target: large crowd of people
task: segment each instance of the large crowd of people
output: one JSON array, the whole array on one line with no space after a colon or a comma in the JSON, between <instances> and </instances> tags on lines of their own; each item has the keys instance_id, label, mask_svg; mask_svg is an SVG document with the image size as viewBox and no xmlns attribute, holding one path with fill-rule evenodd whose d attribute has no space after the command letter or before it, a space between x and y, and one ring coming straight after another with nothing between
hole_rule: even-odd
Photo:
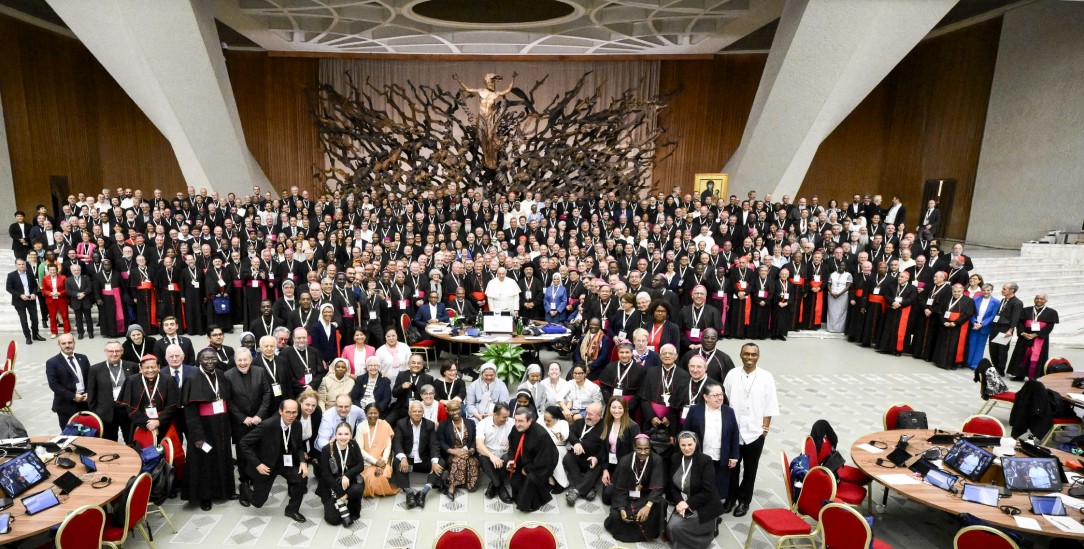
<instances>
[{"instance_id":1,"label":"large crowd of people","mask_svg":"<svg viewBox=\"0 0 1084 549\"><path fill-rule=\"evenodd\" d=\"M187 459L181 496L207 511L215 501L239 499L241 505L262 506L277 475L289 485L286 515L298 521L308 476L315 476L328 523L356 521L361 498L405 494L407 508L422 507L433 489L449 495L487 485L485 494L529 513L561 493L568 504L600 497L611 510L605 526L619 541L651 541L666 527L674 547L700 547L715 534L718 516L747 514L760 455L778 406L772 374L758 367L760 339L784 340L796 331L827 330L884 353L913 356L945 368L976 367L987 351L997 371L1019 377L1041 375L1057 314L1041 293L1025 308L1010 281L996 298L958 243L944 252L937 237L942 213L931 200L911 225L900 199L854 195L849 202L726 196L658 193L654 196L504 195L413 189L406 193L311 197L294 187L275 198L257 188L244 197L189 190L173 197L127 189L70 197L56 220L41 206L30 218L20 211L8 232L18 262L6 281L28 345L43 340L38 326L48 327L61 350L46 366L59 425L80 409L96 412L109 439L129 439L140 428L185 444ZM424 356L410 352L411 331L455 317L474 319L483 311L510 311L527 320L564 324L574 335L571 366L533 364L522 380L500 380L491 364L472 370L452 358L428 372ZM74 351L77 338L105 336L105 361L95 364ZM717 345L721 338L745 340L737 366ZM208 335L209 347L195 349L192 335ZM239 327L238 349L224 344Z\"/></svg>"}]
</instances>

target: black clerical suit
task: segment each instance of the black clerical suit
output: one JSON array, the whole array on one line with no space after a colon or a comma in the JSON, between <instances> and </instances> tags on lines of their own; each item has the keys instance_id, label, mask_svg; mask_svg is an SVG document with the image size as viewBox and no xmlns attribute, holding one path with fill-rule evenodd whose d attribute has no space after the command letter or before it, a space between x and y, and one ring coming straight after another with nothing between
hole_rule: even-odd
<instances>
[{"instance_id":1,"label":"black clerical suit","mask_svg":"<svg viewBox=\"0 0 1084 549\"><path fill-rule=\"evenodd\" d=\"M432 471L432 464L437 463L443 468L445 463L440 459L439 446L436 435L436 427L434 423L424 417L420 420L418 441L414 438L413 425L409 416L397 421L394 428L393 445L392 482L396 487L405 490L410 488L409 473L401 472L400 466L402 459L407 459L410 464L410 471L428 474L426 484L438 489L441 485L441 476ZM418 459L415 461L410 458L417 442Z\"/></svg>"},{"instance_id":2,"label":"black clerical suit","mask_svg":"<svg viewBox=\"0 0 1084 549\"><path fill-rule=\"evenodd\" d=\"M125 407L117 402L126 379L130 376L139 376L139 364L122 360L115 366L116 370L111 370L108 363L104 361L91 366L87 378L87 387L89 410L99 416L103 424L102 437L114 441L119 441L118 432L127 442L129 431L128 418Z\"/></svg>"},{"instance_id":3,"label":"black clerical suit","mask_svg":"<svg viewBox=\"0 0 1084 549\"><path fill-rule=\"evenodd\" d=\"M562 460L562 464L569 480L569 489L575 489L579 494L584 494L594 488L606 466L608 440L601 437L605 430L601 419L593 426L587 425L584 418L579 418L569 427L568 444L569 449ZM580 444L583 449L583 454L576 454L574 448L576 444ZM594 466L587 460L592 457L596 458Z\"/></svg>"},{"instance_id":4,"label":"black clerical suit","mask_svg":"<svg viewBox=\"0 0 1084 549\"><path fill-rule=\"evenodd\" d=\"M248 473L249 469L240 446L241 440L259 425L245 425L244 421L250 417L266 418L271 410L272 399L271 388L267 373L263 368L252 365L247 373L243 373L237 368L230 369L223 374L230 384L233 396L229 404L229 410L232 437L236 450L238 474L241 482L249 480Z\"/></svg>"},{"instance_id":5,"label":"black clerical suit","mask_svg":"<svg viewBox=\"0 0 1084 549\"><path fill-rule=\"evenodd\" d=\"M304 459L304 445L302 441L302 428L298 421L294 421L289 427L284 427L280 414L275 414L263 421L255 428L241 439L240 447L252 486L242 484L241 494L253 507L261 508L268 498L276 477L281 476L286 480L289 499L286 508L286 513L298 513L303 497L307 490L307 482L299 472ZM261 463L271 469L270 474L264 476L256 469Z\"/></svg>"}]
</instances>

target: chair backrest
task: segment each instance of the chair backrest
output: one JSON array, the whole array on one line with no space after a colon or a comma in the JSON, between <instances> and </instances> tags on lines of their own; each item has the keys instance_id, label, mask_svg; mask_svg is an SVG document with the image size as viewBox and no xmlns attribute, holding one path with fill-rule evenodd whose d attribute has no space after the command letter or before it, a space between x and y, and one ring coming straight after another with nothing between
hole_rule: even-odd
<instances>
[{"instance_id":1,"label":"chair backrest","mask_svg":"<svg viewBox=\"0 0 1084 549\"><path fill-rule=\"evenodd\" d=\"M132 442L135 442L141 449L157 445L157 437L156 432L151 431L141 427L136 427L132 435Z\"/></svg>"},{"instance_id":2,"label":"chair backrest","mask_svg":"<svg viewBox=\"0 0 1084 549\"><path fill-rule=\"evenodd\" d=\"M4 372L9 371L9 369L12 363L12 361L8 359L5 359L2 368L0 368L0 372Z\"/></svg>"},{"instance_id":3,"label":"chair backrest","mask_svg":"<svg viewBox=\"0 0 1084 549\"><path fill-rule=\"evenodd\" d=\"M101 545L106 517L101 507L85 505L68 514L60 526L54 541L56 549L98 549Z\"/></svg>"},{"instance_id":4,"label":"chair backrest","mask_svg":"<svg viewBox=\"0 0 1084 549\"><path fill-rule=\"evenodd\" d=\"M508 542L507 549L557 549L558 543L554 533L544 524L537 522L525 522L517 527L509 538Z\"/></svg>"},{"instance_id":5,"label":"chair backrest","mask_svg":"<svg viewBox=\"0 0 1084 549\"><path fill-rule=\"evenodd\" d=\"M796 503L797 513L811 517L817 517L825 501L831 501L835 499L836 489L836 480L831 471L824 467L818 466L810 469L805 478Z\"/></svg>"},{"instance_id":6,"label":"chair backrest","mask_svg":"<svg viewBox=\"0 0 1084 549\"><path fill-rule=\"evenodd\" d=\"M837 503L829 503L821 509L819 518L825 549L867 549L871 544L873 537L871 528L865 518L855 510L849 506Z\"/></svg>"},{"instance_id":7,"label":"chair backrest","mask_svg":"<svg viewBox=\"0 0 1084 549\"><path fill-rule=\"evenodd\" d=\"M477 532L468 526L461 524L454 524L448 526L439 533L434 545L434 549L483 549L484 546L481 538Z\"/></svg>"},{"instance_id":8,"label":"chair backrest","mask_svg":"<svg viewBox=\"0 0 1084 549\"><path fill-rule=\"evenodd\" d=\"M1004 533L996 529L986 526L974 525L962 529L957 533L954 539L954 549L1019 549L1019 545L1012 539Z\"/></svg>"},{"instance_id":9,"label":"chair backrest","mask_svg":"<svg viewBox=\"0 0 1084 549\"><path fill-rule=\"evenodd\" d=\"M1001 437L1005 435L1005 428L998 419L988 415L973 415L966 420L961 428L961 432Z\"/></svg>"},{"instance_id":10,"label":"chair backrest","mask_svg":"<svg viewBox=\"0 0 1084 549\"><path fill-rule=\"evenodd\" d=\"M6 354L6 358L10 363L11 368L14 366L17 354L17 341L13 340L9 342Z\"/></svg>"},{"instance_id":11,"label":"chair backrest","mask_svg":"<svg viewBox=\"0 0 1084 549\"><path fill-rule=\"evenodd\" d=\"M447 309L447 314L449 318L449 319L453 319L457 316L457 312L455 310L451 309Z\"/></svg>"},{"instance_id":12,"label":"chair backrest","mask_svg":"<svg viewBox=\"0 0 1084 549\"><path fill-rule=\"evenodd\" d=\"M16 381L16 374L12 371L6 371L0 374L0 408L4 408L9 407L12 403L14 396Z\"/></svg>"},{"instance_id":13,"label":"chair backrest","mask_svg":"<svg viewBox=\"0 0 1084 549\"><path fill-rule=\"evenodd\" d=\"M71 416L68 422L69 424L76 423L96 430L98 439L103 436L104 426L103 422L97 414L87 411L81 411Z\"/></svg>"},{"instance_id":14,"label":"chair backrest","mask_svg":"<svg viewBox=\"0 0 1084 549\"><path fill-rule=\"evenodd\" d=\"M901 403L899 404L894 404L885 411L883 418L884 430L894 430L896 427L897 418L900 412L909 411L914 411L913 408L906 404Z\"/></svg>"},{"instance_id":15,"label":"chair backrest","mask_svg":"<svg viewBox=\"0 0 1084 549\"><path fill-rule=\"evenodd\" d=\"M174 448L172 439L167 437L163 439L161 446L162 447L163 459L165 459L168 464L173 465L174 457Z\"/></svg>"},{"instance_id":16,"label":"chair backrest","mask_svg":"<svg viewBox=\"0 0 1084 549\"><path fill-rule=\"evenodd\" d=\"M819 465L823 455L825 455L817 445L812 436L805 437L803 453L809 457L809 466L812 467ZM830 443L829 445L829 451L830 449Z\"/></svg>"},{"instance_id":17,"label":"chair backrest","mask_svg":"<svg viewBox=\"0 0 1084 549\"><path fill-rule=\"evenodd\" d=\"M793 484L790 472L790 461L785 451L781 451L781 462L786 496L787 498L788 507L793 507L794 503L792 495L792 488Z\"/></svg>"},{"instance_id":18,"label":"chair backrest","mask_svg":"<svg viewBox=\"0 0 1084 549\"><path fill-rule=\"evenodd\" d=\"M130 491L126 505L126 530L130 530L135 525L144 519L147 511L152 484L152 479L148 473L141 473L137 478Z\"/></svg>"},{"instance_id":19,"label":"chair backrest","mask_svg":"<svg viewBox=\"0 0 1084 549\"><path fill-rule=\"evenodd\" d=\"M400 323L404 336L405 341L405 334L407 329L410 324L410 317L406 314L402 314L400 318Z\"/></svg>"},{"instance_id":20,"label":"chair backrest","mask_svg":"<svg viewBox=\"0 0 1084 549\"><path fill-rule=\"evenodd\" d=\"M1063 357L1051 357L1044 366L1044 375L1055 373L1073 372L1074 370L1069 361Z\"/></svg>"}]
</instances>

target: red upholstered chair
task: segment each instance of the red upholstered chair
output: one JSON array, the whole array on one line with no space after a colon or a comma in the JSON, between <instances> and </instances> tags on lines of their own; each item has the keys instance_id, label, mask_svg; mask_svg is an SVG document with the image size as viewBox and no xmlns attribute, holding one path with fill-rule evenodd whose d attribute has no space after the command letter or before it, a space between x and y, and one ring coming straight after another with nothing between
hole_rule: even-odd
<instances>
[{"instance_id":1,"label":"red upholstered chair","mask_svg":"<svg viewBox=\"0 0 1084 549\"><path fill-rule=\"evenodd\" d=\"M954 539L954 549L1020 549L1018 544L1014 540L999 530L986 526L975 525L961 529L956 535Z\"/></svg>"},{"instance_id":2,"label":"red upholstered chair","mask_svg":"<svg viewBox=\"0 0 1084 549\"><path fill-rule=\"evenodd\" d=\"M868 486L873 479L856 467L844 464L835 473L841 483L846 483L862 487ZM818 450L812 436L807 436L805 440L804 452L809 458L811 467L820 465L823 460L826 459L833 449L830 443L827 439L822 442ZM848 487L843 490L849 494L853 493L853 490Z\"/></svg>"},{"instance_id":3,"label":"red upholstered chair","mask_svg":"<svg viewBox=\"0 0 1084 549\"><path fill-rule=\"evenodd\" d=\"M966 420L961 428L961 432L1001 437L1005 435L1005 428L998 419L985 415L975 415L970 417Z\"/></svg>"},{"instance_id":4,"label":"red upholstered chair","mask_svg":"<svg viewBox=\"0 0 1084 549\"><path fill-rule=\"evenodd\" d=\"M835 498L836 482L830 471L822 467L812 467L807 474L797 501L791 508L761 509L755 511L751 514L752 520L744 547L748 549L751 543L754 530L758 527L767 534L778 538L775 548L807 546L816 549L816 532L803 517L816 517L825 501L830 501ZM786 455L783 455L785 473L783 478L787 484L788 500L791 483Z\"/></svg>"},{"instance_id":5,"label":"red upholstered chair","mask_svg":"<svg viewBox=\"0 0 1084 549\"><path fill-rule=\"evenodd\" d=\"M151 488L151 477L146 473L140 473L130 488L127 498L124 502L125 519L123 527L116 527L109 523L105 526L102 538L102 543L116 549L123 546L131 530L138 528L140 532L152 549L154 548L146 523L146 516Z\"/></svg>"},{"instance_id":6,"label":"red upholstered chair","mask_svg":"<svg viewBox=\"0 0 1084 549\"><path fill-rule=\"evenodd\" d=\"M1000 394L990 396L988 400L984 401L977 414L978 415L988 414L993 411L993 409L999 405L1008 405L1010 408L1015 403L1016 393L1011 391L1008 391Z\"/></svg>"},{"instance_id":7,"label":"red upholstered chair","mask_svg":"<svg viewBox=\"0 0 1084 549\"><path fill-rule=\"evenodd\" d=\"M173 532L177 533L178 531L171 519L162 506L149 501L148 504L147 515L158 514L162 517ZM175 453L172 439L165 437L162 441L162 451L163 459L172 466L174 463Z\"/></svg>"},{"instance_id":8,"label":"red upholstered chair","mask_svg":"<svg viewBox=\"0 0 1084 549\"><path fill-rule=\"evenodd\" d=\"M484 545L482 540L478 533L473 529L463 524L454 524L445 527L438 535L434 545L434 549L483 549Z\"/></svg>"},{"instance_id":9,"label":"red upholstered chair","mask_svg":"<svg viewBox=\"0 0 1084 549\"><path fill-rule=\"evenodd\" d=\"M506 549L558 549L558 543L554 533L545 524L531 521L518 525L509 538Z\"/></svg>"},{"instance_id":10,"label":"red upholstered chair","mask_svg":"<svg viewBox=\"0 0 1084 549\"><path fill-rule=\"evenodd\" d=\"M869 524L863 516L852 508L848 506L835 503L831 503L824 506L820 513L820 525L825 549L891 549L890 545L874 538Z\"/></svg>"},{"instance_id":11,"label":"red upholstered chair","mask_svg":"<svg viewBox=\"0 0 1084 549\"><path fill-rule=\"evenodd\" d=\"M97 430L97 437L100 438L103 436L104 427L104 423L97 414L87 411L81 411L70 417L68 424L77 424Z\"/></svg>"},{"instance_id":12,"label":"red upholstered chair","mask_svg":"<svg viewBox=\"0 0 1084 549\"><path fill-rule=\"evenodd\" d=\"M106 517L102 508L95 506L85 505L68 514L61 524L53 541L42 545L37 549L43 549L54 546L58 549L97 549L101 546Z\"/></svg>"},{"instance_id":13,"label":"red upholstered chair","mask_svg":"<svg viewBox=\"0 0 1084 549\"><path fill-rule=\"evenodd\" d=\"M0 372L14 372L16 361L18 346L16 341L12 339L7 348L3 368ZM14 398L21 398L21 396L16 389L13 392Z\"/></svg>"},{"instance_id":14,"label":"red upholstered chair","mask_svg":"<svg viewBox=\"0 0 1084 549\"><path fill-rule=\"evenodd\" d=\"M887 409L883 416L883 420L884 430L888 431L895 429L897 418L900 412L909 411L914 411L913 408L906 404L901 403L899 404L895 404Z\"/></svg>"},{"instance_id":15,"label":"red upholstered chair","mask_svg":"<svg viewBox=\"0 0 1084 549\"><path fill-rule=\"evenodd\" d=\"M436 341L432 339L424 339L413 344L408 344L412 354L419 351L423 356L426 362L426 368L428 369L430 357L431 353L434 361L436 360ZM407 328L412 322L408 314L401 314L401 326L404 336L404 342ZM420 330L424 337L429 335L425 332Z\"/></svg>"},{"instance_id":16,"label":"red upholstered chair","mask_svg":"<svg viewBox=\"0 0 1084 549\"><path fill-rule=\"evenodd\" d=\"M7 371L0 374L0 411L13 415L13 412L10 407L14 398L16 381L16 374L12 371Z\"/></svg>"},{"instance_id":17,"label":"red upholstered chair","mask_svg":"<svg viewBox=\"0 0 1084 549\"><path fill-rule=\"evenodd\" d=\"M136 427L132 435L132 442L135 442L140 449L158 445L157 444L157 436L155 432L146 429L142 427Z\"/></svg>"}]
</instances>

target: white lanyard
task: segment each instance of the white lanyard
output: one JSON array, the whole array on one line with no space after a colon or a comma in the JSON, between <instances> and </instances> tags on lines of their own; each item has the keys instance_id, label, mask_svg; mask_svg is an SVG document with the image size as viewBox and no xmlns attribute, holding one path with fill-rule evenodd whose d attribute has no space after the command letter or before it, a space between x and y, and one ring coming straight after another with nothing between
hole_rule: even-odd
<instances>
[{"instance_id":1,"label":"white lanyard","mask_svg":"<svg viewBox=\"0 0 1084 549\"><path fill-rule=\"evenodd\" d=\"M956 304L961 300L963 296L961 296L961 297L954 300L950 301L948 308L950 312Z\"/></svg>"},{"instance_id":2,"label":"white lanyard","mask_svg":"<svg viewBox=\"0 0 1084 549\"><path fill-rule=\"evenodd\" d=\"M888 275L886 274L885 276L880 278L879 281L875 276L875 283L878 287L886 280Z\"/></svg>"},{"instance_id":3,"label":"white lanyard","mask_svg":"<svg viewBox=\"0 0 1084 549\"><path fill-rule=\"evenodd\" d=\"M663 393L669 393L669 390L673 382L675 368L671 367L669 370L669 380L667 380L667 369L663 366L660 373L661 377L661 381L664 389Z\"/></svg>"},{"instance_id":4,"label":"white lanyard","mask_svg":"<svg viewBox=\"0 0 1084 549\"><path fill-rule=\"evenodd\" d=\"M341 475L345 478L347 456L349 452L349 446L348 446L341 451L340 452L336 446L336 451L338 452L340 459Z\"/></svg>"},{"instance_id":5,"label":"white lanyard","mask_svg":"<svg viewBox=\"0 0 1084 549\"><path fill-rule=\"evenodd\" d=\"M153 406L153 402L154 396L157 392L161 376L157 376L155 382L153 391L150 390L147 385L146 378L141 375L141 378L145 391L148 396L148 406Z\"/></svg>"},{"instance_id":6,"label":"white lanyard","mask_svg":"<svg viewBox=\"0 0 1084 549\"><path fill-rule=\"evenodd\" d=\"M631 371L633 365L631 361L627 366L623 375L621 372L622 365L619 361L617 369L617 379L615 384L616 388L620 389L622 385L624 380L628 375Z\"/></svg>"},{"instance_id":7,"label":"white lanyard","mask_svg":"<svg viewBox=\"0 0 1084 549\"><path fill-rule=\"evenodd\" d=\"M585 422L583 429L581 430L581 434L580 439L583 440L587 433L588 433L593 429L595 425L588 426Z\"/></svg>"},{"instance_id":8,"label":"white lanyard","mask_svg":"<svg viewBox=\"0 0 1084 549\"><path fill-rule=\"evenodd\" d=\"M315 309L310 307L309 311L302 318L300 311L298 314L303 326L308 326L312 315Z\"/></svg>"},{"instance_id":9,"label":"white lanyard","mask_svg":"<svg viewBox=\"0 0 1084 549\"><path fill-rule=\"evenodd\" d=\"M273 315L270 324L264 323L261 316L260 322L261 320L261 325L265 328L265 332L267 335L271 335L274 328L274 317Z\"/></svg>"},{"instance_id":10,"label":"white lanyard","mask_svg":"<svg viewBox=\"0 0 1084 549\"><path fill-rule=\"evenodd\" d=\"M294 301L290 298L285 298L284 296L283 300L286 304L287 306L290 310L290 312L292 312L296 309L297 305L292 302Z\"/></svg>"},{"instance_id":11,"label":"white lanyard","mask_svg":"<svg viewBox=\"0 0 1084 549\"><path fill-rule=\"evenodd\" d=\"M682 492L684 492L684 487L686 483L687 478L691 470L691 466L692 464L691 459L686 466L686 457L682 457L681 468L682 472L681 481L681 486Z\"/></svg>"},{"instance_id":12,"label":"white lanyard","mask_svg":"<svg viewBox=\"0 0 1084 549\"><path fill-rule=\"evenodd\" d=\"M452 426L455 433L459 438L459 439L463 444L467 444L465 424L463 424L463 429L461 430L456 427L455 423L452 423Z\"/></svg>"},{"instance_id":13,"label":"white lanyard","mask_svg":"<svg viewBox=\"0 0 1084 549\"><path fill-rule=\"evenodd\" d=\"M1046 307L1044 306L1043 308L1035 311L1035 314L1032 320L1034 321L1038 321L1041 314L1045 311Z\"/></svg>"},{"instance_id":14,"label":"white lanyard","mask_svg":"<svg viewBox=\"0 0 1084 549\"><path fill-rule=\"evenodd\" d=\"M367 436L367 439L369 451L371 451L375 442L376 432L376 425L373 425L368 428L366 436Z\"/></svg>"},{"instance_id":15,"label":"white lanyard","mask_svg":"<svg viewBox=\"0 0 1084 549\"><path fill-rule=\"evenodd\" d=\"M261 357L264 365L270 374L272 383L277 383L276 379L277 375L275 369L272 365L276 363L273 359L269 361L266 357Z\"/></svg>"},{"instance_id":16,"label":"white lanyard","mask_svg":"<svg viewBox=\"0 0 1084 549\"><path fill-rule=\"evenodd\" d=\"M660 325L657 328L653 327L651 332L651 336L650 340L653 342L660 333L665 325L665 323ZM661 345L661 340L660 343Z\"/></svg>"},{"instance_id":17,"label":"white lanyard","mask_svg":"<svg viewBox=\"0 0 1084 549\"><path fill-rule=\"evenodd\" d=\"M113 376L112 372L110 370L109 374L112 380L112 385L114 388L120 386L120 381L123 375L123 366L120 364L118 364L118 368L117 375ZM109 370L107 367L107 371Z\"/></svg>"},{"instance_id":18,"label":"white lanyard","mask_svg":"<svg viewBox=\"0 0 1084 549\"><path fill-rule=\"evenodd\" d=\"M693 392L693 383L695 383L695 380L690 380L688 391L689 398L688 400L688 404L691 405L695 403L695 399L698 398L703 389L705 385L706 378L699 381L700 385L695 394Z\"/></svg>"},{"instance_id":19,"label":"white lanyard","mask_svg":"<svg viewBox=\"0 0 1084 549\"><path fill-rule=\"evenodd\" d=\"M292 426L287 426L283 433L284 453L288 453L288 441Z\"/></svg>"},{"instance_id":20,"label":"white lanyard","mask_svg":"<svg viewBox=\"0 0 1084 549\"><path fill-rule=\"evenodd\" d=\"M760 285L761 291L766 291L766 282L767 278L766 277L760 279Z\"/></svg>"},{"instance_id":21,"label":"white lanyard","mask_svg":"<svg viewBox=\"0 0 1084 549\"><path fill-rule=\"evenodd\" d=\"M310 370L307 359L308 355L308 350L307 348L303 357L300 351L299 352L295 346L293 349L300 360L301 359L303 361L303 365L307 374Z\"/></svg>"},{"instance_id":22,"label":"white lanyard","mask_svg":"<svg viewBox=\"0 0 1084 549\"><path fill-rule=\"evenodd\" d=\"M692 313L693 321L693 327L698 327L700 323L700 319L702 316L704 311L704 307L700 307L699 313L694 305Z\"/></svg>"},{"instance_id":23,"label":"white lanyard","mask_svg":"<svg viewBox=\"0 0 1084 549\"><path fill-rule=\"evenodd\" d=\"M452 399L452 389L455 384L454 380L450 385L445 381L441 382L445 389L445 394L448 399Z\"/></svg>"},{"instance_id":24,"label":"white lanyard","mask_svg":"<svg viewBox=\"0 0 1084 549\"><path fill-rule=\"evenodd\" d=\"M209 375L201 368L200 370L215 394L216 399L215 400L216 402L222 400L219 392L219 381L216 375L215 381L212 383Z\"/></svg>"},{"instance_id":25,"label":"white lanyard","mask_svg":"<svg viewBox=\"0 0 1084 549\"><path fill-rule=\"evenodd\" d=\"M630 467L632 469L634 476L634 481L638 492L642 484L641 481L642 478L646 472L650 459L650 455L644 460L644 465L639 474L636 473L636 459L631 460ZM683 484L684 482L684 476L683 478Z\"/></svg>"}]
</instances>

